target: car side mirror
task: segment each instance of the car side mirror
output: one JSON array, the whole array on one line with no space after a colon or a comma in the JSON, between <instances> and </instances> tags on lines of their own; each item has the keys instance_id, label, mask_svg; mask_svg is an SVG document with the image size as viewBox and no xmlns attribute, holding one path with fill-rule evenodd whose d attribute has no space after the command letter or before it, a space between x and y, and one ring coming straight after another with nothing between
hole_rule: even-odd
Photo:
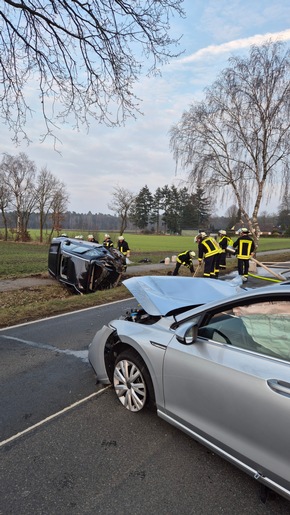
<instances>
[{"instance_id":1,"label":"car side mirror","mask_svg":"<svg viewBox=\"0 0 290 515\"><path fill-rule=\"evenodd\" d=\"M183 324L179 327L177 329L175 333L176 337L177 340L181 343L185 345L189 345L195 342L197 338L198 332L198 328L197 324L193 324L192 322L188 322L188 323Z\"/></svg>"}]
</instances>

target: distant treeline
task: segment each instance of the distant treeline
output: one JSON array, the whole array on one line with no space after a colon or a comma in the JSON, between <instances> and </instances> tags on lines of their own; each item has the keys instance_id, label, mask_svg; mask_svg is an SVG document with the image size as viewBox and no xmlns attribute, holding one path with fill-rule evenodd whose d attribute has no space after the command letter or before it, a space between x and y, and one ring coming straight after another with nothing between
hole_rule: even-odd
<instances>
[{"instance_id":1,"label":"distant treeline","mask_svg":"<svg viewBox=\"0 0 290 515\"><path fill-rule=\"evenodd\" d=\"M92 232L100 230L109 231L118 231L120 227L120 218L114 215L98 213L94 214L90 212L85 214L83 213L69 212L69 211L62 215L62 228L68 230L92 231ZM40 223L40 217L39 213L31 213L29 218L28 229L39 229ZM13 226L14 218L16 223L16 213L10 212L9 214L10 222L9 226ZM47 226L44 223L44 229L50 230L51 226L51 221L49 218ZM134 230L134 226L129 221L128 226L128 230ZM3 220L0 215L0 228L4 228Z\"/></svg>"},{"instance_id":2,"label":"distant treeline","mask_svg":"<svg viewBox=\"0 0 290 515\"><path fill-rule=\"evenodd\" d=\"M111 231L117 232L120 230L121 220L118 216L114 215L99 213L94 214L89 211L88 213L78 213L67 211L62 216L62 229L65 230L80 231L96 233L100 231L106 232ZM228 230L233 222L227 216L216 216L210 218L210 229L213 231L223 228ZM267 230L271 231L276 224L277 220L277 216L270 215L267 217L263 216L263 219L260 220L262 231L267 225ZM37 213L31 213L28 224L28 229L39 229L40 223L40 215ZM10 222L8 227L13 227L16 222L16 213L10 211L9 216ZM128 225L126 231L136 232L140 232L132 222L128 221ZM44 223L44 230L50 231L51 227L51 224L47 226ZM197 230L202 228L198 227L192 227L184 227L184 229L192 229ZM2 218L0 215L0 230L4 227ZM146 231L140 231L143 232L152 232L153 227L148 228Z\"/></svg>"}]
</instances>

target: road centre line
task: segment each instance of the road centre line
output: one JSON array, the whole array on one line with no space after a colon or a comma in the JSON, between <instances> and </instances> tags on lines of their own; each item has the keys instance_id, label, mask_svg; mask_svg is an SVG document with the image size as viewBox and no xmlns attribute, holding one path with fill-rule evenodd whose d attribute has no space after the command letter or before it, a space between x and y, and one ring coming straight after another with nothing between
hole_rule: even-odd
<instances>
[{"instance_id":1,"label":"road centre line","mask_svg":"<svg viewBox=\"0 0 290 515\"><path fill-rule=\"evenodd\" d=\"M111 387L111 385L109 385L96 392L91 394L85 398L78 401L58 412L53 414L39 422L28 428L7 439L0 442L0 448L7 444L12 442L16 440L26 434L43 425L48 422L80 405L97 396Z\"/></svg>"}]
</instances>

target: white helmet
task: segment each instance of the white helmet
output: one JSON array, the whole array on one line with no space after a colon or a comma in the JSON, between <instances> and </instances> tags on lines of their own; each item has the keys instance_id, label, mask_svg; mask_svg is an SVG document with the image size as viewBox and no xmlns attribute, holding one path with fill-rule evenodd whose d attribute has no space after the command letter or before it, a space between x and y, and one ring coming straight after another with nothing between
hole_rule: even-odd
<instances>
[{"instance_id":1,"label":"white helmet","mask_svg":"<svg viewBox=\"0 0 290 515\"><path fill-rule=\"evenodd\" d=\"M110 238L110 235L109 234L105 234L105 239Z\"/></svg>"},{"instance_id":2,"label":"white helmet","mask_svg":"<svg viewBox=\"0 0 290 515\"><path fill-rule=\"evenodd\" d=\"M196 255L194 251L190 251L189 253L191 258L195 257L195 255Z\"/></svg>"},{"instance_id":3,"label":"white helmet","mask_svg":"<svg viewBox=\"0 0 290 515\"><path fill-rule=\"evenodd\" d=\"M119 236L118 239L120 241L124 240L124 237L123 236Z\"/></svg>"},{"instance_id":4,"label":"white helmet","mask_svg":"<svg viewBox=\"0 0 290 515\"><path fill-rule=\"evenodd\" d=\"M226 235L226 231L224 230L219 230L218 233L222 235Z\"/></svg>"},{"instance_id":5,"label":"white helmet","mask_svg":"<svg viewBox=\"0 0 290 515\"><path fill-rule=\"evenodd\" d=\"M205 237L206 237L206 233L204 232L200 232L195 238L195 242L197 242L201 239Z\"/></svg>"},{"instance_id":6,"label":"white helmet","mask_svg":"<svg viewBox=\"0 0 290 515\"><path fill-rule=\"evenodd\" d=\"M246 228L241 228L241 232L243 233L247 233L245 234L249 233L249 230Z\"/></svg>"}]
</instances>

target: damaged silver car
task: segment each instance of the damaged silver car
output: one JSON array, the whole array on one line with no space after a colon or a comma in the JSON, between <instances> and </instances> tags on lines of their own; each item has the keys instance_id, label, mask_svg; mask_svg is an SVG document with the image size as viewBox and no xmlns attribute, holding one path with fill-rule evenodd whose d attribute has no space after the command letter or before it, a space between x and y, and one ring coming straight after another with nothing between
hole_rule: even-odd
<instances>
[{"instance_id":1,"label":"damaged silver car","mask_svg":"<svg viewBox=\"0 0 290 515\"><path fill-rule=\"evenodd\" d=\"M101 244L64 237L60 237L52 239L49 250L48 267L49 274L78 293L91 293L96 291L113 287L118 284L123 273L126 269L126 260L122 253L113 248L107 249Z\"/></svg>"},{"instance_id":2,"label":"damaged silver car","mask_svg":"<svg viewBox=\"0 0 290 515\"><path fill-rule=\"evenodd\" d=\"M138 413L146 406L153 406L160 417L172 424L249 474L263 485L290 499L290 451L289 438L290 416L290 282L254 289L245 289L225 281L200 278L172 277L146 277L130 278L123 283L136 298L132 300L132 307L117 320L112 321L97 332L89 348L89 359L99 382L113 385L117 398L129 412Z\"/></svg>"}]
</instances>

